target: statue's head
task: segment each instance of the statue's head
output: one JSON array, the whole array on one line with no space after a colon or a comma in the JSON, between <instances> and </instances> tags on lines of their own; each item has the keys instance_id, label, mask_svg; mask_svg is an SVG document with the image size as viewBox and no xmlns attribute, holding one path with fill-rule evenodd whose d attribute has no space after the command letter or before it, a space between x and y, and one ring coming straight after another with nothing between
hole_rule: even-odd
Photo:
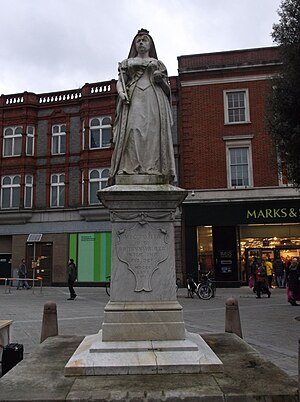
<instances>
[{"instance_id":1,"label":"statue's head","mask_svg":"<svg viewBox=\"0 0 300 402\"><path fill-rule=\"evenodd\" d=\"M129 53L128 58L136 57L138 53L137 54L136 44L137 38L140 36L144 36L146 35L149 39L150 42L149 57L153 57L153 58L157 59L157 55L153 39L152 38L149 34L149 31L143 28L138 31L133 40Z\"/></svg>"}]
</instances>

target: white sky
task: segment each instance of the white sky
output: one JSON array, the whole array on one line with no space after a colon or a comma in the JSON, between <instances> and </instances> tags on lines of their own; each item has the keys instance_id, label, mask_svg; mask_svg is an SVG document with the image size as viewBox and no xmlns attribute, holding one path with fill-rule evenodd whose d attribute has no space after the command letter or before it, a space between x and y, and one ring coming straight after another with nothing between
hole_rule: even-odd
<instances>
[{"instance_id":1,"label":"white sky","mask_svg":"<svg viewBox=\"0 0 300 402\"><path fill-rule=\"evenodd\" d=\"M26 91L38 93L57 91L82 87L87 82L91 83L117 78L117 63L127 57L132 40L139 28L147 28L154 40L158 56L167 67L169 76L177 74L177 57L183 55L268 46L273 46L271 35L273 23L279 22L277 11L282 0L0 0L0 94L12 94Z\"/></svg>"}]
</instances>

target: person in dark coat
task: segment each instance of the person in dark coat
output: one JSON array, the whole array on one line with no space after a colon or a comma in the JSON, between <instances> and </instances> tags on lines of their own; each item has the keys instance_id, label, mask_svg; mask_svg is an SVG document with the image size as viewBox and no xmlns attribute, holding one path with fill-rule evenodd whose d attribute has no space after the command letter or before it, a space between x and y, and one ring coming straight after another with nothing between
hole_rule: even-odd
<instances>
[{"instance_id":1,"label":"person in dark coat","mask_svg":"<svg viewBox=\"0 0 300 402\"><path fill-rule=\"evenodd\" d=\"M288 286L288 301L291 305L295 306L300 305L296 303L298 302L296 301L300 299L300 267L297 258L293 258L293 259L290 265L289 275Z\"/></svg>"},{"instance_id":2,"label":"person in dark coat","mask_svg":"<svg viewBox=\"0 0 300 402\"><path fill-rule=\"evenodd\" d=\"M21 285L21 289L22 288L30 289L31 288L26 280L27 272L27 267L25 261L25 259L22 259L21 262L20 266L19 264L18 274L18 278L20 278L17 282L17 290L19 290Z\"/></svg>"},{"instance_id":3,"label":"person in dark coat","mask_svg":"<svg viewBox=\"0 0 300 402\"><path fill-rule=\"evenodd\" d=\"M264 264L264 261L262 261L260 267L259 265L256 271L256 290L257 298L261 298L261 293L267 293L269 299L271 295L270 289L269 291L267 280L266 269L266 268Z\"/></svg>"},{"instance_id":4,"label":"person in dark coat","mask_svg":"<svg viewBox=\"0 0 300 402\"><path fill-rule=\"evenodd\" d=\"M285 269L283 261L279 258L276 258L276 259L273 264L273 266L275 274L276 281L279 288L284 288L285 278Z\"/></svg>"},{"instance_id":5,"label":"person in dark coat","mask_svg":"<svg viewBox=\"0 0 300 402\"><path fill-rule=\"evenodd\" d=\"M260 265L258 260L255 256L250 266L250 276L252 277L253 285L253 291L255 294L256 290L256 272Z\"/></svg>"},{"instance_id":6,"label":"person in dark coat","mask_svg":"<svg viewBox=\"0 0 300 402\"><path fill-rule=\"evenodd\" d=\"M76 281L77 277L77 269L73 259L70 259L68 265L67 269L68 273L68 285L70 293L70 298L69 296L68 300L74 300L77 296L74 290L74 282Z\"/></svg>"}]
</instances>

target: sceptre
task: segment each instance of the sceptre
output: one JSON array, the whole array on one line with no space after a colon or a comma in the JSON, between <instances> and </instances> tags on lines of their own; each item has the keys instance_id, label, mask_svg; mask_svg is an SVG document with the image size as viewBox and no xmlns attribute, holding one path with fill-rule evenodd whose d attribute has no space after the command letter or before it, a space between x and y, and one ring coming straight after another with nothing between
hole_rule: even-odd
<instances>
[{"instance_id":1,"label":"sceptre","mask_svg":"<svg viewBox=\"0 0 300 402\"><path fill-rule=\"evenodd\" d=\"M118 63L119 70L121 79L122 87L125 97L125 103L128 104L130 103L128 95L123 74L121 63Z\"/></svg>"}]
</instances>

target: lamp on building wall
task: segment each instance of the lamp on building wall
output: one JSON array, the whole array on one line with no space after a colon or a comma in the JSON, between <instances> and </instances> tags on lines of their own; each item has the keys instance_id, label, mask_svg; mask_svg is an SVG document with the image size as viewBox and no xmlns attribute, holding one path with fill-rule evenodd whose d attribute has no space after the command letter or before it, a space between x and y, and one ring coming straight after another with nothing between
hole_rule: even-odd
<instances>
[{"instance_id":1,"label":"lamp on building wall","mask_svg":"<svg viewBox=\"0 0 300 402\"><path fill-rule=\"evenodd\" d=\"M195 196L195 192L196 191L192 190L191 195L192 196L194 197Z\"/></svg>"}]
</instances>

